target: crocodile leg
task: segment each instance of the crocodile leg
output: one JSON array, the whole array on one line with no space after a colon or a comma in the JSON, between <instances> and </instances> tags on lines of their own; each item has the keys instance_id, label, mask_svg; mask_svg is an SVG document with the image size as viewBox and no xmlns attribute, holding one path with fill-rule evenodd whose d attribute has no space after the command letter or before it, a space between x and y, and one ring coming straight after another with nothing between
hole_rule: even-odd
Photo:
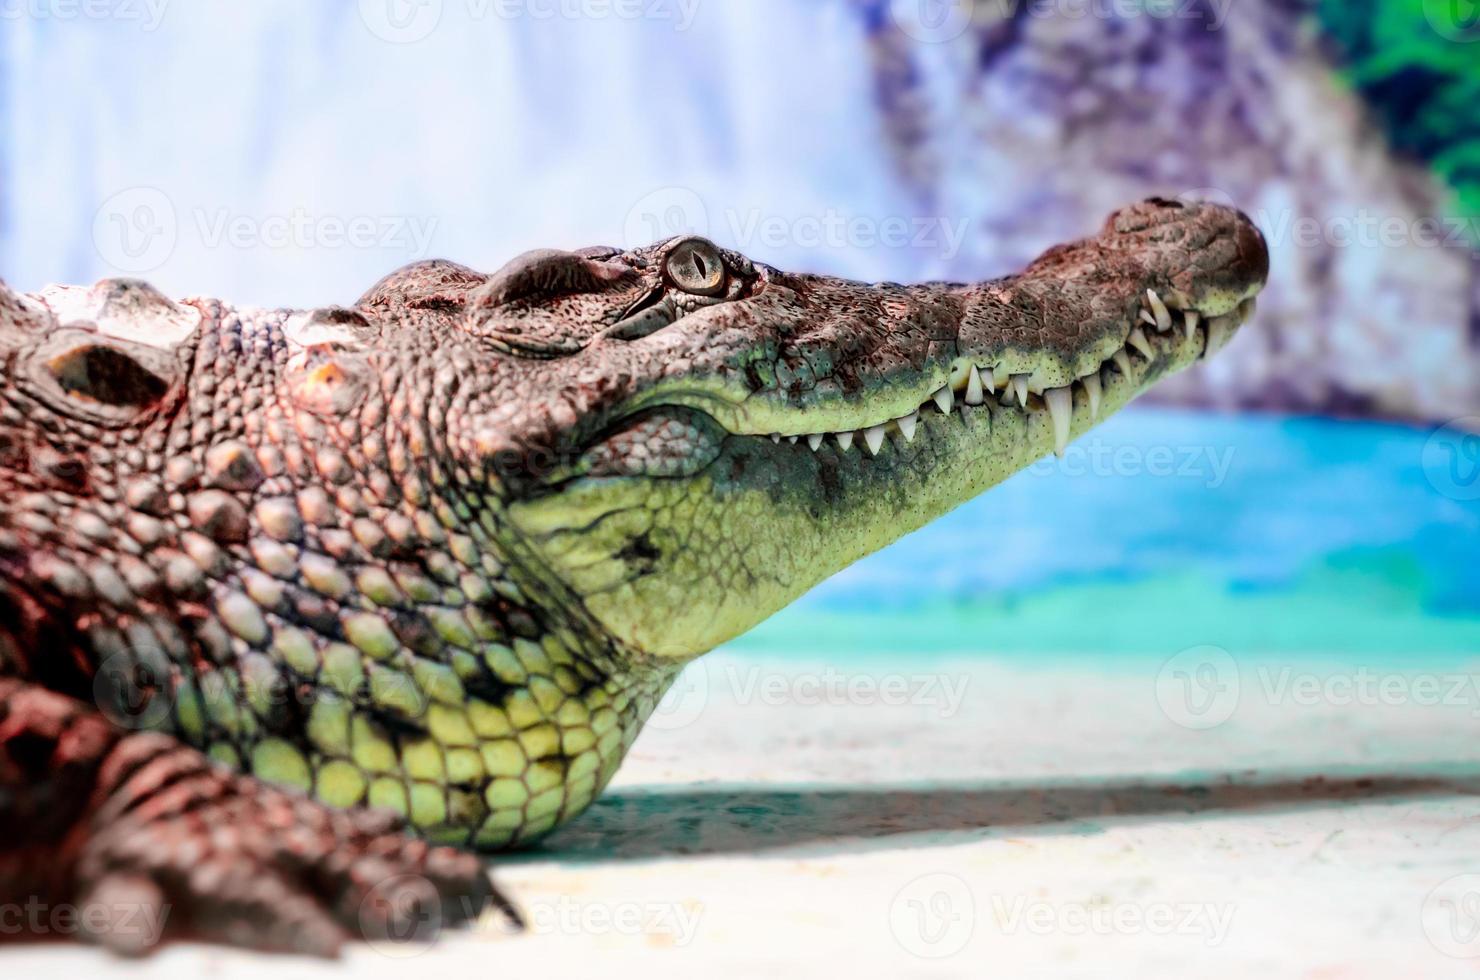
<instances>
[{"instance_id":1,"label":"crocodile leg","mask_svg":"<svg viewBox=\"0 0 1480 980\"><path fill-rule=\"evenodd\" d=\"M332 957L349 938L387 939L427 938L442 925L466 921L492 905L514 915L492 887L478 858L403 835L399 818L381 812L337 810L217 766L196 750L159 733L122 734L91 707L24 682L0 679L0 902L21 909L72 905L82 936L124 953L143 954L168 937L189 937Z\"/></svg>"}]
</instances>

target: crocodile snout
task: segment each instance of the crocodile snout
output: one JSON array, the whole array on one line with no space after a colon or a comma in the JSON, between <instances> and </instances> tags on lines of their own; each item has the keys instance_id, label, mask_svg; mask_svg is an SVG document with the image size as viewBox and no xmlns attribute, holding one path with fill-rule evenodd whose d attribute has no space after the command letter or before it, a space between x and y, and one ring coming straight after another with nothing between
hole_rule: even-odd
<instances>
[{"instance_id":1,"label":"crocodile snout","mask_svg":"<svg viewBox=\"0 0 1480 980\"><path fill-rule=\"evenodd\" d=\"M1263 234L1244 211L1220 204L1154 197L1113 213L1096 243L1111 252L1119 252L1129 263L1141 266L1184 306L1212 316L1230 312L1265 286L1269 271L1269 252Z\"/></svg>"}]
</instances>

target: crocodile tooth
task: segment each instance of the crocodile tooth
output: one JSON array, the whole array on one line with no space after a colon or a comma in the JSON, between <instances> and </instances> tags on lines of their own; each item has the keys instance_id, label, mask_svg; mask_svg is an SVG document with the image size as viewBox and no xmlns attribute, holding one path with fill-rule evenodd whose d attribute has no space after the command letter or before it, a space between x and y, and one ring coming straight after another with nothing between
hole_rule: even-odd
<instances>
[{"instance_id":1,"label":"crocodile tooth","mask_svg":"<svg viewBox=\"0 0 1480 980\"><path fill-rule=\"evenodd\" d=\"M933 399L942 414L950 414L954 399L952 389L947 384L934 393Z\"/></svg>"},{"instance_id":2,"label":"crocodile tooth","mask_svg":"<svg viewBox=\"0 0 1480 980\"><path fill-rule=\"evenodd\" d=\"M779 433L773 433L769 436L774 444L779 444L781 440L781 437Z\"/></svg>"},{"instance_id":3,"label":"crocodile tooth","mask_svg":"<svg viewBox=\"0 0 1480 980\"><path fill-rule=\"evenodd\" d=\"M864 431L864 441L871 455L876 456L882 446L885 435L885 429L883 424L870 427Z\"/></svg>"},{"instance_id":4,"label":"crocodile tooth","mask_svg":"<svg viewBox=\"0 0 1480 980\"><path fill-rule=\"evenodd\" d=\"M794 445L798 442L799 436L797 435L791 435L786 437L786 441L790 444Z\"/></svg>"},{"instance_id":5,"label":"crocodile tooth","mask_svg":"<svg viewBox=\"0 0 1480 980\"><path fill-rule=\"evenodd\" d=\"M996 394L996 388L994 375L993 371L988 371L980 372L982 385L986 392L992 394Z\"/></svg>"},{"instance_id":6,"label":"crocodile tooth","mask_svg":"<svg viewBox=\"0 0 1480 980\"><path fill-rule=\"evenodd\" d=\"M1081 381L1087 391L1090 416L1092 420L1096 420L1099 414L1102 392L1101 377L1097 373L1084 377Z\"/></svg>"},{"instance_id":7,"label":"crocodile tooth","mask_svg":"<svg viewBox=\"0 0 1480 980\"><path fill-rule=\"evenodd\" d=\"M1072 417L1072 389L1066 386L1047 390L1042 394L1050 414L1054 433L1056 455L1063 456L1069 440Z\"/></svg>"},{"instance_id":8,"label":"crocodile tooth","mask_svg":"<svg viewBox=\"0 0 1480 980\"><path fill-rule=\"evenodd\" d=\"M1147 289L1147 295L1155 320L1154 324L1159 332L1166 332L1172 328L1172 320L1169 310L1158 294L1153 290Z\"/></svg>"},{"instance_id":9,"label":"crocodile tooth","mask_svg":"<svg viewBox=\"0 0 1480 980\"><path fill-rule=\"evenodd\" d=\"M1155 359L1155 352L1146 336L1138 325L1131 333L1127 342L1150 361Z\"/></svg>"},{"instance_id":10,"label":"crocodile tooth","mask_svg":"<svg viewBox=\"0 0 1480 980\"><path fill-rule=\"evenodd\" d=\"M1029 374L1015 374L1011 376L1010 382L1019 404L1023 408L1027 408Z\"/></svg>"},{"instance_id":11,"label":"crocodile tooth","mask_svg":"<svg viewBox=\"0 0 1480 980\"><path fill-rule=\"evenodd\" d=\"M1143 308L1139 312L1139 320L1144 323L1153 327L1157 326L1157 321L1150 311Z\"/></svg>"},{"instance_id":12,"label":"crocodile tooth","mask_svg":"<svg viewBox=\"0 0 1480 980\"><path fill-rule=\"evenodd\" d=\"M1218 352L1231 338L1240 322L1238 312L1210 319L1207 324L1207 342L1202 357L1207 358Z\"/></svg>"},{"instance_id":13,"label":"crocodile tooth","mask_svg":"<svg viewBox=\"0 0 1480 980\"><path fill-rule=\"evenodd\" d=\"M1200 321L1200 314L1194 310L1187 310L1184 314L1184 321L1185 333L1187 341L1192 341Z\"/></svg>"},{"instance_id":14,"label":"crocodile tooth","mask_svg":"<svg viewBox=\"0 0 1480 980\"><path fill-rule=\"evenodd\" d=\"M919 416L919 415L918 410L896 420L896 423L904 437L907 444L913 441Z\"/></svg>"},{"instance_id":15,"label":"crocodile tooth","mask_svg":"<svg viewBox=\"0 0 1480 980\"><path fill-rule=\"evenodd\" d=\"M1132 374L1131 364L1126 349L1122 348L1113 355L1112 360L1123 376L1130 378Z\"/></svg>"},{"instance_id":16,"label":"crocodile tooth","mask_svg":"<svg viewBox=\"0 0 1480 980\"><path fill-rule=\"evenodd\" d=\"M834 437L841 450L845 452L851 448L854 440L854 431L834 433Z\"/></svg>"},{"instance_id":17,"label":"crocodile tooth","mask_svg":"<svg viewBox=\"0 0 1480 980\"><path fill-rule=\"evenodd\" d=\"M965 404L974 406L983 404L984 398L980 372L974 364L970 367L965 396Z\"/></svg>"},{"instance_id":18,"label":"crocodile tooth","mask_svg":"<svg viewBox=\"0 0 1480 980\"><path fill-rule=\"evenodd\" d=\"M824 439L824 434L817 433L807 435L807 443L810 449L814 451L819 449Z\"/></svg>"}]
</instances>

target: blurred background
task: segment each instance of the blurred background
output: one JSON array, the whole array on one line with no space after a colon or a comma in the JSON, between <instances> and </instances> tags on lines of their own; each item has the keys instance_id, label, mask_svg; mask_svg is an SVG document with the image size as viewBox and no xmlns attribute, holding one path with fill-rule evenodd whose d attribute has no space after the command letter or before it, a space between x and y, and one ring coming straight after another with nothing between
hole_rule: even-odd
<instances>
[{"instance_id":1,"label":"blurred background","mask_svg":"<svg viewBox=\"0 0 1480 980\"><path fill-rule=\"evenodd\" d=\"M207 2L160 0L0 0L0 276L22 290L119 274L149 278L168 292L274 306L348 303L390 269L438 255L490 271L526 248L640 244L691 230L777 266L867 279L984 278L1008 273L1051 244L1092 232L1114 207L1151 194L1219 199L1245 208L1266 231L1274 274L1254 321L1214 363L1174 380L1073 447L829 583L734 645L735 649L844 655L855 651L1166 657L1201 643L1240 653L1444 659L1480 648L1480 58L1480 0L378 0Z\"/></svg>"}]
</instances>

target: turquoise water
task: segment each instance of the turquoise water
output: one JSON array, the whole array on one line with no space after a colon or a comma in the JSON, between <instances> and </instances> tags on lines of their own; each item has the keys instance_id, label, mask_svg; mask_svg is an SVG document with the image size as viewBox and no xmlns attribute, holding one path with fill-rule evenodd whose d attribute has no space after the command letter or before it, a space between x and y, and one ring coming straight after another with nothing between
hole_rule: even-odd
<instances>
[{"instance_id":1,"label":"turquoise water","mask_svg":"<svg viewBox=\"0 0 1480 980\"><path fill-rule=\"evenodd\" d=\"M920 652L1168 655L1189 646L1211 644L1249 653L1337 654L1392 659L1480 654L1480 499L1480 491L1446 468L1450 456L1430 430L1391 425L1144 409L1121 413L1071 447L1064 461L1048 460L840 574L729 647L734 650L795 653Z\"/></svg>"}]
</instances>

